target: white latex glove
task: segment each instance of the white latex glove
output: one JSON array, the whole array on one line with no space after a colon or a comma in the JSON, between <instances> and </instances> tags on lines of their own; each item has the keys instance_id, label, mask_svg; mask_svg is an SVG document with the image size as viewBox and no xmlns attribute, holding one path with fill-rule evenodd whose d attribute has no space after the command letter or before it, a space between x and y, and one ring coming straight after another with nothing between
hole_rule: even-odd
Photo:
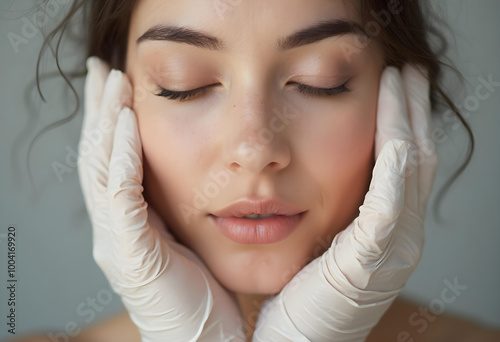
<instances>
[{"instance_id":1,"label":"white latex glove","mask_svg":"<svg viewBox=\"0 0 500 342\"><path fill-rule=\"evenodd\" d=\"M85 88L85 116L79 148L78 168L83 192L93 229L93 253L95 260L104 273L113 289L121 298L133 321L139 329L143 341L165 342L170 341L245 341L243 322L236 300L223 289L196 255L186 247L175 242L158 216L147 205L142 194L143 169L141 144L135 116L131 109L132 90L126 75L116 70L109 71L108 65L92 56L87 62L88 73Z\"/></svg>"},{"instance_id":2,"label":"white latex glove","mask_svg":"<svg viewBox=\"0 0 500 342\"><path fill-rule=\"evenodd\" d=\"M375 150L376 162L373 172L371 183L358 217L344 230L335 236L331 246L324 254L307 265L284 287L280 293L263 304L252 341L337 341L364 341L403 287L421 258L424 242L424 221L428 199L434 180L438 162L430 137L430 117L429 82L415 67L405 66L401 73L394 67L387 67L383 72L380 83Z\"/></svg>"}]
</instances>

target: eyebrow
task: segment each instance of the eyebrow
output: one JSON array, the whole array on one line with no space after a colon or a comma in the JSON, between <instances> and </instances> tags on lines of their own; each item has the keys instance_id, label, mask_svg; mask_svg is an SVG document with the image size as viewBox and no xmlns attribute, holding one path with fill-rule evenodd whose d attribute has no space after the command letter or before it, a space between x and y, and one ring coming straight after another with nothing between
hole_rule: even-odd
<instances>
[{"instance_id":1,"label":"eyebrow","mask_svg":"<svg viewBox=\"0 0 500 342\"><path fill-rule=\"evenodd\" d=\"M349 34L365 34L359 23L346 19L335 19L333 20L322 21L293 33L286 37L280 38L276 41L276 49L280 51L285 51L294 48L314 43L330 37L334 37ZM174 26L156 25L149 29L141 36L137 40L137 44L146 41L170 41L192 45L200 48L219 51L225 49L224 43L218 38L212 35L186 27L180 26Z\"/></svg>"}]
</instances>

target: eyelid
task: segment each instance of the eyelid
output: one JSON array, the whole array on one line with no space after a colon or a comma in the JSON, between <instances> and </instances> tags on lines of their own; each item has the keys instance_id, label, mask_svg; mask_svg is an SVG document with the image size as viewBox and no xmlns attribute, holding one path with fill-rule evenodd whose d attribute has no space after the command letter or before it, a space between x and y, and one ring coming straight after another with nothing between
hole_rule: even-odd
<instances>
[{"instance_id":1,"label":"eyelid","mask_svg":"<svg viewBox=\"0 0 500 342\"><path fill-rule=\"evenodd\" d=\"M297 84L298 91L309 96L320 97L326 97L331 96L338 95L342 93L351 91L351 89L346 86L350 79L338 86L332 87L327 88L315 87L300 83L296 82L290 82Z\"/></svg>"},{"instance_id":2,"label":"eyelid","mask_svg":"<svg viewBox=\"0 0 500 342\"><path fill-rule=\"evenodd\" d=\"M211 84L200 87L193 89L182 91L176 91L167 89L163 87L159 86L160 91L159 93L155 93L156 96L159 96L167 98L171 100L176 100L183 101L189 98L195 97L197 95L203 92L207 88L212 87L217 85L217 83L212 83L214 84Z\"/></svg>"},{"instance_id":3,"label":"eyelid","mask_svg":"<svg viewBox=\"0 0 500 342\"><path fill-rule=\"evenodd\" d=\"M349 81L354 78L354 75L350 75L336 76L335 77L329 76L314 75L306 74L297 75L293 79L292 83L299 83L308 85L312 82L319 82L327 84L334 84L341 85ZM335 86L328 87L330 86L326 86L317 88L330 88ZM315 87L314 85L310 87Z\"/></svg>"},{"instance_id":4,"label":"eyelid","mask_svg":"<svg viewBox=\"0 0 500 342\"><path fill-rule=\"evenodd\" d=\"M352 76L344 82L338 86L330 87L317 87L293 81L287 83L295 84L298 86L298 90L302 93L307 95L320 97L325 96L331 96L351 91L351 89L347 88L346 84L352 80ZM170 100L177 100L182 102L188 99L195 98L205 90L210 87L217 86L219 83L215 83L189 90L183 91L175 91L171 90L158 86L160 88L160 92L154 95L164 97Z\"/></svg>"},{"instance_id":5,"label":"eyelid","mask_svg":"<svg viewBox=\"0 0 500 342\"><path fill-rule=\"evenodd\" d=\"M308 77L304 77L297 80L288 81L287 85L288 84L295 84L304 88L316 89L325 90L337 88L344 86L355 78L355 76L344 77L338 78L340 77L332 78L334 77L318 76L310 76ZM330 81L325 84L330 84L327 86L321 86L311 85L311 83L320 79L327 79ZM304 75L298 75L301 76L306 76ZM333 78L333 82L331 81Z\"/></svg>"}]
</instances>

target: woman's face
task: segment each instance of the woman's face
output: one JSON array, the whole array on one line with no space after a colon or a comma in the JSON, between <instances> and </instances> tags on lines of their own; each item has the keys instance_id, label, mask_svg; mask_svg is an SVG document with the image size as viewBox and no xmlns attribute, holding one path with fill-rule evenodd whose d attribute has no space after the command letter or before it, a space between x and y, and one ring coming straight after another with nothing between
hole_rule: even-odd
<instances>
[{"instance_id":1,"label":"woman's face","mask_svg":"<svg viewBox=\"0 0 500 342\"><path fill-rule=\"evenodd\" d=\"M359 22L355 9L346 7L344 0L256 0L248 1L196 0L184 1L140 0L134 9L131 20L126 70L135 89L133 107L138 119L144 154L144 185L148 202L160 215L176 238L199 255L222 285L237 293L275 294L306 264L323 253L336 235L356 217L369 183L372 168L378 87L384 60L373 43L359 50L361 40L353 33L346 32L350 26L334 23L340 19ZM216 219L222 209L234 203L259 200L280 202L299 215L264 218ZM185 91L205 87L193 96L176 98L169 91ZM228 234L217 222L228 222L233 225ZM331 22L319 30L307 31L320 23ZM314 88L336 88L329 91L314 90ZM187 29L198 32L187 34Z\"/></svg>"}]
</instances>

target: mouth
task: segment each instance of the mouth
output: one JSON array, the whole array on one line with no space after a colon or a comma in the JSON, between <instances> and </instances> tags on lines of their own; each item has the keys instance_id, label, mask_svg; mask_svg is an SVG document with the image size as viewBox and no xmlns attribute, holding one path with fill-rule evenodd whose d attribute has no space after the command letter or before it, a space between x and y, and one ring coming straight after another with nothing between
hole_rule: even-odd
<instances>
[{"instance_id":1,"label":"mouth","mask_svg":"<svg viewBox=\"0 0 500 342\"><path fill-rule=\"evenodd\" d=\"M213 215L209 215L214 221L220 232L232 241L242 244L269 244L278 242L289 236L294 230L302 219L303 213L289 216L283 215L266 215L262 218L230 217L218 217Z\"/></svg>"},{"instance_id":2,"label":"mouth","mask_svg":"<svg viewBox=\"0 0 500 342\"><path fill-rule=\"evenodd\" d=\"M242 244L269 244L278 242L289 236L295 229L301 221L306 211L289 204L279 201L271 199L267 200L251 200L245 199L214 213L209 216L222 234L234 242Z\"/></svg>"}]
</instances>

